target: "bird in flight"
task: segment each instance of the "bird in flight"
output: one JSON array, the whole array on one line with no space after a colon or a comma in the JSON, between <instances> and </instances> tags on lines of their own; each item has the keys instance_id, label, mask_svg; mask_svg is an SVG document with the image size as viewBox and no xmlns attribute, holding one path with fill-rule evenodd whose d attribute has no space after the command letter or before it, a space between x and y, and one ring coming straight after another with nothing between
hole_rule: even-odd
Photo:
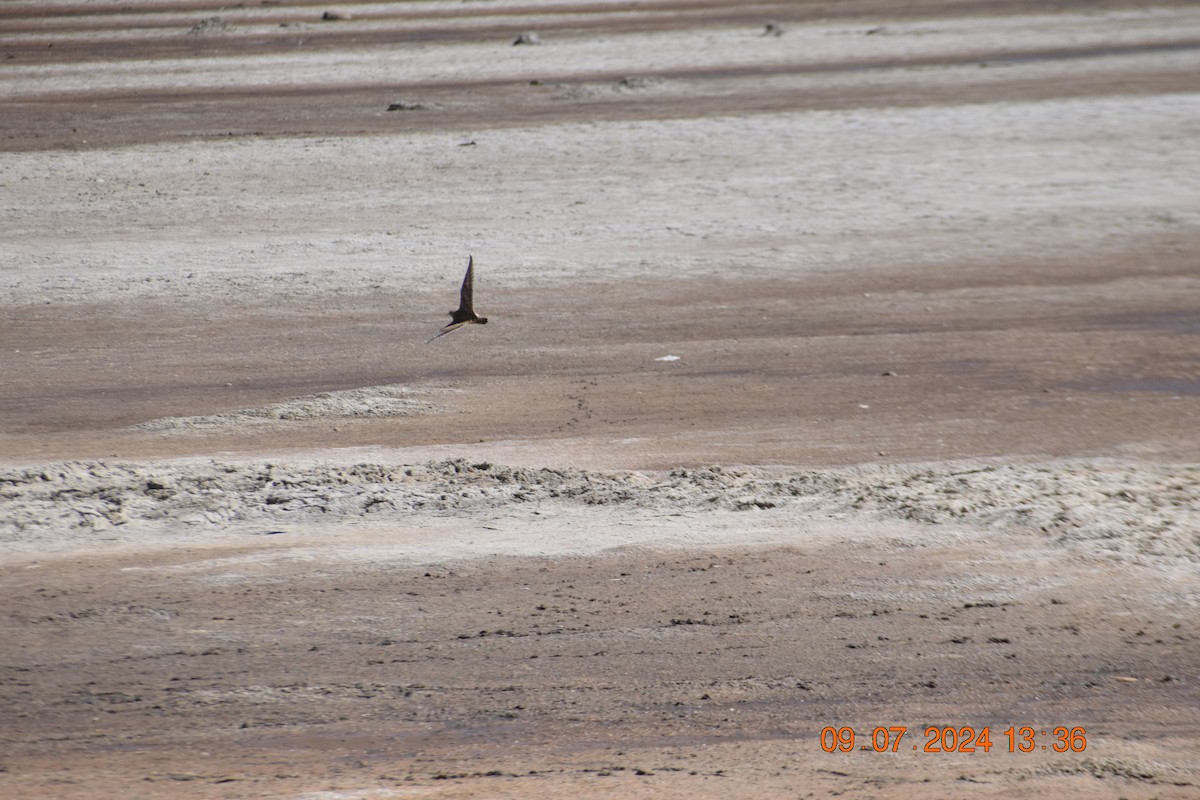
<instances>
[{"instance_id":1,"label":"bird in flight","mask_svg":"<svg viewBox=\"0 0 1200 800\"><path fill-rule=\"evenodd\" d=\"M428 340L427 344L439 337L455 330L467 324L487 324L487 318L478 316L474 311L472 302L473 290L473 255L469 259L467 270L461 288L460 306L455 310L450 312L451 322L444 327L436 334Z\"/></svg>"}]
</instances>

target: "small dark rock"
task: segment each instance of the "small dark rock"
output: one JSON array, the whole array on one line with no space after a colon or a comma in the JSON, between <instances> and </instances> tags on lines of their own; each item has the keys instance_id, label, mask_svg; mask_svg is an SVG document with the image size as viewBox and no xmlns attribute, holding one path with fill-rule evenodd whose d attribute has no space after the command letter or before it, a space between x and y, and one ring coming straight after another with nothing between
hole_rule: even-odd
<instances>
[{"instance_id":1,"label":"small dark rock","mask_svg":"<svg viewBox=\"0 0 1200 800\"><path fill-rule=\"evenodd\" d=\"M617 81L617 88L625 90L642 90L650 88L661 82L661 79L649 76L626 76Z\"/></svg>"},{"instance_id":2,"label":"small dark rock","mask_svg":"<svg viewBox=\"0 0 1200 800\"><path fill-rule=\"evenodd\" d=\"M189 30L189 34L194 35L202 35L224 31L228 28L227 24L219 17L214 16L203 20L195 25Z\"/></svg>"}]
</instances>

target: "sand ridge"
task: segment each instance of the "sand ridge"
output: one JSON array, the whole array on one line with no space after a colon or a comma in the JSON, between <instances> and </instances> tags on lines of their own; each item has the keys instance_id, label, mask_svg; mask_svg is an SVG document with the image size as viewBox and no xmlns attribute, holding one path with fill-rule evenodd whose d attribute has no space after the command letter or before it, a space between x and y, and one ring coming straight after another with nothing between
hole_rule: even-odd
<instances>
[{"instance_id":1,"label":"sand ridge","mask_svg":"<svg viewBox=\"0 0 1200 800\"><path fill-rule=\"evenodd\" d=\"M143 463L71 462L0 471L2 539L25 551L80 546L96 530L152 526L168 537L180 525L216 531L238 526L340 525L367 518L374 524L413 527L450 516L476 519L484 512L543 513L552 506L634 508L645 514L778 510L772 516L849 519L870 522L889 519L983 530L1023 531L1075 549L1081 558L1106 558L1167 565L1200 562L1200 466L1112 461L911 464L824 470L707 467L659 473L546 468L534 469L460 459L414 464L363 462L222 461L189 459L184 461ZM487 542L481 542L479 555L488 555Z\"/></svg>"}]
</instances>

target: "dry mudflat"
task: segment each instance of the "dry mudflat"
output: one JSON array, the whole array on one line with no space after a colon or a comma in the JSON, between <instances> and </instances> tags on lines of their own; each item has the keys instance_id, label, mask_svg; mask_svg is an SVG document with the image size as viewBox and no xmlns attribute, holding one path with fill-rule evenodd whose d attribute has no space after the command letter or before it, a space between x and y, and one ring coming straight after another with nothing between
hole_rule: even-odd
<instances>
[{"instance_id":1,"label":"dry mudflat","mask_svg":"<svg viewBox=\"0 0 1200 800\"><path fill-rule=\"evenodd\" d=\"M0 796L18 798L439 798L532 797L1195 798L1200 789L1200 190L1200 10L1191 2L946 2L453 2L209 4L198 0L33 3L0 5L0 597ZM469 253L477 260L476 308L491 321L424 344L447 318Z\"/></svg>"}]
</instances>

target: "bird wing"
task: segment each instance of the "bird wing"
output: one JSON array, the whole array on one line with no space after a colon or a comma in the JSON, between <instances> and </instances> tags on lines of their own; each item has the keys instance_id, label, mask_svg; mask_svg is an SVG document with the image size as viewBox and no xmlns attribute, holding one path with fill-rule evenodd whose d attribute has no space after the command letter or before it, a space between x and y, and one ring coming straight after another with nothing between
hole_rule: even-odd
<instances>
[{"instance_id":1,"label":"bird wing","mask_svg":"<svg viewBox=\"0 0 1200 800\"><path fill-rule=\"evenodd\" d=\"M427 341L427 344L442 336L462 327L469 323L469 321L462 321L464 322L451 323L444 327L436 334Z\"/></svg>"},{"instance_id":2,"label":"bird wing","mask_svg":"<svg viewBox=\"0 0 1200 800\"><path fill-rule=\"evenodd\" d=\"M475 316L473 309L473 256L470 256L467 269L462 286L459 312L465 312L470 318Z\"/></svg>"}]
</instances>

